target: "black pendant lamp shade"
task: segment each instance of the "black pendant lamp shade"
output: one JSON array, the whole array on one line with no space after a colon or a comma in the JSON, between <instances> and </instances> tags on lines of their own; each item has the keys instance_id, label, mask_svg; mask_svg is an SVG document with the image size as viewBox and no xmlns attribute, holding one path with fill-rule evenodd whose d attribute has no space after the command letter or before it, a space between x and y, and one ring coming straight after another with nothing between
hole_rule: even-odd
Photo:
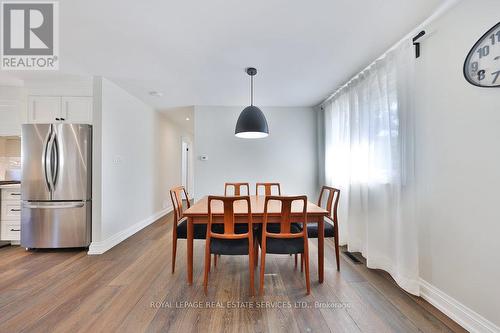
<instances>
[{"instance_id":1,"label":"black pendant lamp shade","mask_svg":"<svg viewBox=\"0 0 500 333\"><path fill-rule=\"evenodd\" d=\"M235 136L242 138L263 138L269 136L269 131L267 121L262 111L257 107L253 105L253 76L257 74L257 70L254 68L247 68L246 70L247 74L251 76L251 105L245 108L241 113L237 121L235 131Z\"/></svg>"}]
</instances>

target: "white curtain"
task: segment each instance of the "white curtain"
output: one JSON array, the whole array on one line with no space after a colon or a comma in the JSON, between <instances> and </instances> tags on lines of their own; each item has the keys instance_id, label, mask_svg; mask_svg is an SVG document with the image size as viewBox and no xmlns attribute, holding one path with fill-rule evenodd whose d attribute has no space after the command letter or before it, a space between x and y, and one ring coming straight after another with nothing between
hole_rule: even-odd
<instances>
[{"instance_id":1,"label":"white curtain","mask_svg":"<svg viewBox=\"0 0 500 333\"><path fill-rule=\"evenodd\" d=\"M414 193L413 104L412 98L414 77L414 52L411 43L404 43L376 62L334 95L331 99L323 104L325 129L325 183L341 189L341 201L339 209L339 231L341 244L347 244L349 251L362 253L367 260L368 267L382 269L390 273L401 287L412 294L419 295L418 270L418 238L414 206L416 198Z\"/></svg>"}]
</instances>

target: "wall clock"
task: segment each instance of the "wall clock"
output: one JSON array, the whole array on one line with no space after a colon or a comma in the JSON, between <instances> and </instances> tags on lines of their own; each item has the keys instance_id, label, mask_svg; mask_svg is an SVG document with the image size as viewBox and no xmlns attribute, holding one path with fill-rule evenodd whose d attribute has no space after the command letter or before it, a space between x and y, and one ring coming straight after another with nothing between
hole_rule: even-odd
<instances>
[{"instance_id":1,"label":"wall clock","mask_svg":"<svg viewBox=\"0 0 500 333\"><path fill-rule=\"evenodd\" d=\"M500 87L500 22L499 22L482 36L475 44L472 48L467 57L464 64L464 75L468 82L476 86L483 87Z\"/></svg>"}]
</instances>

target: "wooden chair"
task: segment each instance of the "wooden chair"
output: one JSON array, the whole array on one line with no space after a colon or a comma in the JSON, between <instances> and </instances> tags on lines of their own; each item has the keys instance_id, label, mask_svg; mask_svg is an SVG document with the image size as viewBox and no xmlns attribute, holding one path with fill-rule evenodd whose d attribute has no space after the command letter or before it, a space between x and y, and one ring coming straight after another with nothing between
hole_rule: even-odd
<instances>
[{"instance_id":1,"label":"wooden chair","mask_svg":"<svg viewBox=\"0 0 500 333\"><path fill-rule=\"evenodd\" d=\"M184 210L183 201L183 197L186 201L187 208L191 207L190 206L190 202L186 191L183 186L178 186L170 189L170 194L173 206L174 214L174 222L175 224L173 228L172 257L172 273L174 273L176 260L177 239L187 239L187 219L183 215ZM206 239L206 231L207 227L203 224L194 224L194 239ZM214 265L216 260L214 259Z\"/></svg>"},{"instance_id":2,"label":"wooden chair","mask_svg":"<svg viewBox=\"0 0 500 333\"><path fill-rule=\"evenodd\" d=\"M318 201L318 206L323 207L328 211L328 216L325 217L332 222L325 221L324 226L324 236L329 238L334 237L337 269L340 272L339 248L338 227L338 218L337 213L340 195L340 190L332 187L323 186L321 190L320 195ZM308 238L318 238L318 228L317 224L311 224L307 226L308 234ZM326 192L327 194L325 206L323 206L323 200ZM301 271L303 268L303 263L301 259Z\"/></svg>"},{"instance_id":3,"label":"wooden chair","mask_svg":"<svg viewBox=\"0 0 500 333\"><path fill-rule=\"evenodd\" d=\"M309 257L307 232L291 221L291 216L292 206L294 202L302 202L303 208L299 220L304 222L304 226L307 226L307 196L266 196L264 206L264 217L259 240L262 252L261 254L260 283L259 294L263 294L265 266L265 258L267 253L278 254L294 254L301 253L305 263L306 277L306 286L307 294L310 294ZM269 210L270 202L281 202L280 223L269 223Z\"/></svg>"},{"instance_id":4,"label":"wooden chair","mask_svg":"<svg viewBox=\"0 0 500 333\"><path fill-rule=\"evenodd\" d=\"M241 190L242 186L244 189L246 186L246 193L247 197L249 194L250 196L249 183L225 183L224 196L227 196L228 194L228 188L231 187L233 188L233 195L236 196L240 196L241 194Z\"/></svg>"},{"instance_id":5,"label":"wooden chair","mask_svg":"<svg viewBox=\"0 0 500 333\"><path fill-rule=\"evenodd\" d=\"M208 290L208 279L210 268L210 264L211 254L218 255L249 255L250 285L250 294L254 296L254 248L253 225L251 210L250 196L234 196L230 197L214 196L208 196L208 230L206 242L205 253L204 286L205 295ZM212 202L222 202L223 206L223 230L212 228L214 218L212 212ZM236 223L234 211L235 211L235 203L241 201L246 202L247 214L245 219L248 223Z\"/></svg>"},{"instance_id":6,"label":"wooden chair","mask_svg":"<svg viewBox=\"0 0 500 333\"><path fill-rule=\"evenodd\" d=\"M259 195L259 189L260 187L264 187L265 191L265 196L269 196L272 195L272 189L273 187L277 188L278 192L277 195L280 196L281 196L281 194L280 183L256 183L256 195Z\"/></svg>"}]
</instances>

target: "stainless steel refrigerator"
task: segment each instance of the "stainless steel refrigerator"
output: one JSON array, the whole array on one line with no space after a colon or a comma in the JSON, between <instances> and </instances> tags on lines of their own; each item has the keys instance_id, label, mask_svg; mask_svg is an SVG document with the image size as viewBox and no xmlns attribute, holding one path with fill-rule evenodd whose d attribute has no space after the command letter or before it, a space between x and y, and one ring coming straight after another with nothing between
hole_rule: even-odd
<instances>
[{"instance_id":1,"label":"stainless steel refrigerator","mask_svg":"<svg viewBox=\"0 0 500 333\"><path fill-rule=\"evenodd\" d=\"M22 162L21 195L22 204L21 215L21 246L28 248L52 248L85 247L89 246L91 239L91 219L92 129L91 125L77 124L24 124L22 128Z\"/></svg>"}]
</instances>

